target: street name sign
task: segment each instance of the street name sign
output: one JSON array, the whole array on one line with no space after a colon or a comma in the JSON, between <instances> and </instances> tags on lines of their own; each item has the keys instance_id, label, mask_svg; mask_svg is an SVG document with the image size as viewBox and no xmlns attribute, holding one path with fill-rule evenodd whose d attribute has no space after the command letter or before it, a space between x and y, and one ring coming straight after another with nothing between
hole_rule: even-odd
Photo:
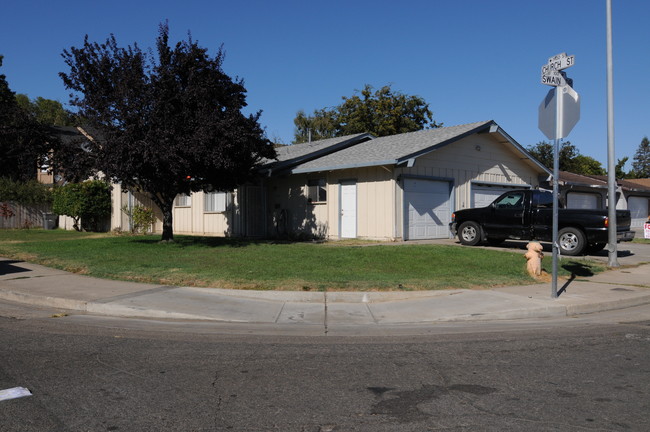
<instances>
[{"instance_id":1,"label":"street name sign","mask_svg":"<svg viewBox=\"0 0 650 432\"><path fill-rule=\"evenodd\" d=\"M546 85L555 86L555 87L567 85L567 82L563 73L557 70L550 68L550 66L543 66L542 68L541 83Z\"/></svg>"},{"instance_id":2,"label":"street name sign","mask_svg":"<svg viewBox=\"0 0 650 432\"><path fill-rule=\"evenodd\" d=\"M541 84L557 87L559 86L572 85L571 81L566 79L566 75L561 71L575 64L575 55L568 56L566 53L561 53L549 58L547 64L543 65L541 69Z\"/></svg>"},{"instance_id":3,"label":"street name sign","mask_svg":"<svg viewBox=\"0 0 650 432\"><path fill-rule=\"evenodd\" d=\"M565 69L574 65L575 63L575 55L568 56L566 53L562 53L549 58L548 63L550 65L555 69L559 71Z\"/></svg>"}]
</instances>

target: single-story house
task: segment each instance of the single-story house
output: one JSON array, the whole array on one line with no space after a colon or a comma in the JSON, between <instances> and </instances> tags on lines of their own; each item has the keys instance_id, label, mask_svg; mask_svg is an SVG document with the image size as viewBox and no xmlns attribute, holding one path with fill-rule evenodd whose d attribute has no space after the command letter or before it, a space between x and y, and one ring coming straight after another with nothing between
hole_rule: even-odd
<instances>
[{"instance_id":1,"label":"single-story house","mask_svg":"<svg viewBox=\"0 0 650 432\"><path fill-rule=\"evenodd\" d=\"M334 239L357 238L388 240L408 240L446 238L450 235L448 227L452 212L459 209L486 205L503 192L515 188L535 188L551 173L535 159L493 120L376 138L369 134L359 134L278 148L277 160L269 161L261 167L263 176L258 183L243 185L233 192L196 193L177 197L173 212L175 234L266 237L285 236L310 236ZM112 228L129 229L129 221L119 209L141 203L148 206L152 204L135 193L118 188L113 189L113 205ZM158 221L154 231L159 231L162 225Z\"/></svg>"}]
</instances>

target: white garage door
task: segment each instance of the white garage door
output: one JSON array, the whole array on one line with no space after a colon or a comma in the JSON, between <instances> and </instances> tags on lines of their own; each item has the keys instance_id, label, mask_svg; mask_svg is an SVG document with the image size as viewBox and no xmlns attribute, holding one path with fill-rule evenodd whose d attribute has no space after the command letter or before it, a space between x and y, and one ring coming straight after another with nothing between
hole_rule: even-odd
<instances>
[{"instance_id":1,"label":"white garage door","mask_svg":"<svg viewBox=\"0 0 650 432\"><path fill-rule=\"evenodd\" d=\"M451 209L450 200L451 186L449 182L420 179L404 179L405 226L406 239L412 240L419 239L449 238L449 224L451 220Z\"/></svg>"},{"instance_id":2,"label":"white garage door","mask_svg":"<svg viewBox=\"0 0 650 432\"><path fill-rule=\"evenodd\" d=\"M471 192L471 208L485 207L492 203L497 197L506 192L513 189L496 186L486 186L472 185Z\"/></svg>"},{"instance_id":3,"label":"white garage door","mask_svg":"<svg viewBox=\"0 0 650 432\"><path fill-rule=\"evenodd\" d=\"M644 224L648 219L648 197L628 197L628 208L631 213L631 227L636 228L642 228Z\"/></svg>"},{"instance_id":4,"label":"white garage door","mask_svg":"<svg viewBox=\"0 0 650 432\"><path fill-rule=\"evenodd\" d=\"M588 193L573 192L569 192L567 195L567 208L582 209L595 209L599 208L598 202L600 195L596 194Z\"/></svg>"}]
</instances>

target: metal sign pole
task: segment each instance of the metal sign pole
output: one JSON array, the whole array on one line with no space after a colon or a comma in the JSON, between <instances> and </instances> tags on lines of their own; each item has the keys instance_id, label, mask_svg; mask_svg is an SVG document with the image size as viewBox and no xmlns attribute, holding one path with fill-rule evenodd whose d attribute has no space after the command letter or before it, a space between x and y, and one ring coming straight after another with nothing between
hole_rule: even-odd
<instances>
[{"instance_id":1,"label":"metal sign pole","mask_svg":"<svg viewBox=\"0 0 650 432\"><path fill-rule=\"evenodd\" d=\"M561 100L563 92L561 87L555 87L556 111L556 130L554 142L553 185L553 206L552 237L553 241L552 248L552 279L551 298L558 298L557 279L558 281L558 261L559 249L558 238L559 224L558 220L559 210L559 146L561 132L562 112L562 102Z\"/></svg>"},{"instance_id":2,"label":"metal sign pole","mask_svg":"<svg viewBox=\"0 0 650 432\"><path fill-rule=\"evenodd\" d=\"M554 87L542 102L539 108L539 128L548 138L553 140L553 169L552 180L553 184L552 245L552 279L551 298L558 298L557 280L558 276L558 266L560 247L558 235L559 227L559 166L560 140L568 134L579 119L579 109L580 105L579 96L573 89L573 81L560 71L575 65L575 56L561 53L550 58L547 63L541 69L541 83ZM552 101L555 97L555 112L552 111Z\"/></svg>"}]
</instances>

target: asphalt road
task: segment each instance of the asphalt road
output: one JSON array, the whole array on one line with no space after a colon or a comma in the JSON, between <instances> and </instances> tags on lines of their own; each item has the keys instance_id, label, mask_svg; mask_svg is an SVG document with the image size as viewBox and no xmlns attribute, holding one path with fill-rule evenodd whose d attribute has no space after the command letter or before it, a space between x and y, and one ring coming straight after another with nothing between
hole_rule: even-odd
<instances>
[{"instance_id":1,"label":"asphalt road","mask_svg":"<svg viewBox=\"0 0 650 432\"><path fill-rule=\"evenodd\" d=\"M0 402L0 431L432 431L573 431L577 430L646 431L650 429L650 306L566 320L507 323L433 326L430 336L355 337L247 335L254 328L185 323L108 319L79 316L52 317L52 311L0 303L0 389L23 385L34 395Z\"/></svg>"}]
</instances>

